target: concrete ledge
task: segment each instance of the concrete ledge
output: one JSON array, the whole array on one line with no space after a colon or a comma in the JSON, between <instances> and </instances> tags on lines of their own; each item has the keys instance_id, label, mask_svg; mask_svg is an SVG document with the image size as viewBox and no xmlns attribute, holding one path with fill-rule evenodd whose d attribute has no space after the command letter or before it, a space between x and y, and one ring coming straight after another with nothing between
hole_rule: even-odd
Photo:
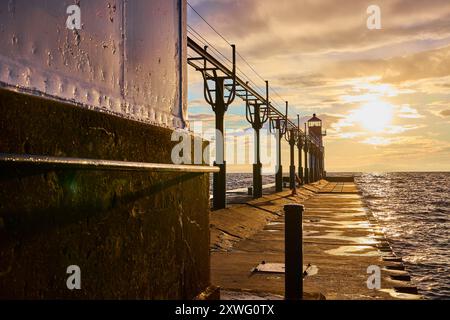
<instances>
[{"instance_id":1,"label":"concrete ledge","mask_svg":"<svg viewBox=\"0 0 450 320\"><path fill-rule=\"evenodd\" d=\"M212 250L225 251L232 249L235 244L242 240L249 238L256 233L264 228L267 224L283 215L282 208L282 204L286 204L294 201L303 201L311 197L327 185L327 181L323 180L319 182L303 186L297 189L297 196L291 197L291 191L287 190L281 193L276 194L266 195L259 199L251 200L244 204L231 205L226 209L211 212L210 217L210 226L211 234L210 245Z\"/></svg>"},{"instance_id":2,"label":"concrete ledge","mask_svg":"<svg viewBox=\"0 0 450 320\"><path fill-rule=\"evenodd\" d=\"M339 176L333 177L328 177L328 175L325 179L330 182L346 182L353 183L355 180L353 176L345 176L337 177Z\"/></svg>"}]
</instances>

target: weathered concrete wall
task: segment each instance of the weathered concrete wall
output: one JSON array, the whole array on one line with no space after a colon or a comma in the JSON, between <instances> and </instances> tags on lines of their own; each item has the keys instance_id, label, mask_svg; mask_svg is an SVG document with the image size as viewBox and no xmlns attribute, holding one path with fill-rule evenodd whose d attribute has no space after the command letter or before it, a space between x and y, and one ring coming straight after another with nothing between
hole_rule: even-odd
<instances>
[{"instance_id":1,"label":"weathered concrete wall","mask_svg":"<svg viewBox=\"0 0 450 320\"><path fill-rule=\"evenodd\" d=\"M8 167L0 166L0 298L62 298L85 299L102 298L141 299L191 299L208 287L210 282L209 269L209 180L207 174L162 174L147 172L112 172ZM0 152L40 154L46 155L164 163L170 163L170 154L174 142L170 142L171 130L136 122L54 101L0 89ZM66 267L77 264L81 268L82 290L69 291L66 286Z\"/></svg>"},{"instance_id":2,"label":"weathered concrete wall","mask_svg":"<svg viewBox=\"0 0 450 320\"><path fill-rule=\"evenodd\" d=\"M19 87L31 93L75 102L86 108L90 108L127 117L141 121L167 127L185 127L184 116L187 106L183 88L186 84L186 25L185 18L186 0L43 0L9 0L0 2L0 83L4 86ZM66 27L67 9L72 4L78 4L81 10L81 30L70 30Z\"/></svg>"}]
</instances>

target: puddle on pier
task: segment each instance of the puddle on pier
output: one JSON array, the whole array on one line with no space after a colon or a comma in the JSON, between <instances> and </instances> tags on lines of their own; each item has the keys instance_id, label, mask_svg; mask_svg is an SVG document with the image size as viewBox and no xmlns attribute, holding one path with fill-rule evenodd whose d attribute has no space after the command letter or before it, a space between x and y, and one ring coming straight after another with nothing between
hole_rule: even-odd
<instances>
[{"instance_id":1,"label":"puddle on pier","mask_svg":"<svg viewBox=\"0 0 450 320\"><path fill-rule=\"evenodd\" d=\"M412 300L420 300L423 298L419 295L407 293L404 293L398 292L394 289L380 289L379 291L387 293L392 297L399 299Z\"/></svg>"},{"instance_id":2,"label":"puddle on pier","mask_svg":"<svg viewBox=\"0 0 450 320\"><path fill-rule=\"evenodd\" d=\"M378 251L371 246L340 246L339 248L328 250L324 252L331 255L340 256L378 256L380 255Z\"/></svg>"}]
</instances>

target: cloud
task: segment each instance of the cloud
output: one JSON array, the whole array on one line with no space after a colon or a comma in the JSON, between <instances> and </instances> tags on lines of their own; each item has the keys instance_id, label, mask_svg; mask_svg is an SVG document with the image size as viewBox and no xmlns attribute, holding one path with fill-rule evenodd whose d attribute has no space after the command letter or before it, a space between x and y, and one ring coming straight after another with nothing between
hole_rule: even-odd
<instances>
[{"instance_id":1,"label":"cloud","mask_svg":"<svg viewBox=\"0 0 450 320\"><path fill-rule=\"evenodd\" d=\"M333 0L245 0L190 0L191 4L223 35L232 43L236 44L239 52L278 94L270 94L283 108L285 99L289 101L291 118L300 113L304 123L315 111L323 121L324 128L328 130L327 144L328 165L332 167L348 168L351 164L365 168L405 168L414 166L431 169L430 161L412 155L425 152L432 153L438 167L448 169L448 159L444 162L448 138L450 87L450 0L376 0L382 11L382 30L369 31L366 27L366 8L374 2L366 0L337 1ZM371 132L351 115L370 101L390 104L393 108L393 121L380 132ZM214 115L199 115L193 117L192 113L206 114L210 111L202 99L202 81L200 73L190 70L189 89L196 92L189 103L192 119L203 120L214 126ZM190 10L188 22L229 59L231 51L229 45ZM262 89L265 84L238 55L238 68ZM226 126L233 128L249 128L243 116L231 116L227 114ZM231 108L234 112L243 108L237 101ZM364 119L373 117L363 112L359 118Z\"/></svg>"},{"instance_id":2,"label":"cloud","mask_svg":"<svg viewBox=\"0 0 450 320\"><path fill-rule=\"evenodd\" d=\"M381 83L399 84L403 82L425 79L445 77L450 75L450 46L438 49L389 59L369 60L357 60L333 62L327 68L327 76L337 79L350 78L348 77L358 78L369 77L375 75L380 76L379 81Z\"/></svg>"},{"instance_id":3,"label":"cloud","mask_svg":"<svg viewBox=\"0 0 450 320\"><path fill-rule=\"evenodd\" d=\"M374 4L369 1L301 0L284 0L270 1L248 0L221 0L217 1L194 1L193 4L202 15L206 16L225 37L233 40L246 55L262 58L289 55L294 50L299 53L354 52L362 51L395 43L422 39L426 36L433 39L443 38L450 35L450 3L445 0L437 1L403 0L378 0L377 3L382 9L383 30L378 32L369 31L366 27L367 14L366 10L369 5ZM194 13L190 12L190 22L201 31L213 33Z\"/></svg>"},{"instance_id":4,"label":"cloud","mask_svg":"<svg viewBox=\"0 0 450 320\"><path fill-rule=\"evenodd\" d=\"M446 109L448 110L443 110L438 113L443 117L450 117L450 109Z\"/></svg>"},{"instance_id":5,"label":"cloud","mask_svg":"<svg viewBox=\"0 0 450 320\"><path fill-rule=\"evenodd\" d=\"M412 108L408 105L404 105L400 107L400 108L398 116L401 118L405 118L414 119L423 118L423 116L419 114L419 113L416 109Z\"/></svg>"},{"instance_id":6,"label":"cloud","mask_svg":"<svg viewBox=\"0 0 450 320\"><path fill-rule=\"evenodd\" d=\"M360 142L367 144L379 146L382 145L388 145L392 143L393 141L393 139L392 138L376 137L370 137Z\"/></svg>"}]
</instances>

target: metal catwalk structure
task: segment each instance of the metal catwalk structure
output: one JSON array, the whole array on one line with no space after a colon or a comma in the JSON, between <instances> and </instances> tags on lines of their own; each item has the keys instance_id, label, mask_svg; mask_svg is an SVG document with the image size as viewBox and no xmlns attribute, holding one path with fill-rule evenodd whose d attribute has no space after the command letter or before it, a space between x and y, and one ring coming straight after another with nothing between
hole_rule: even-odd
<instances>
[{"instance_id":1,"label":"metal catwalk structure","mask_svg":"<svg viewBox=\"0 0 450 320\"><path fill-rule=\"evenodd\" d=\"M288 118L288 102L286 102L286 108L285 112L280 111L271 100L269 94L269 84L266 80L266 95L260 93L254 81L250 79L244 79L245 74L239 72L236 60L236 46L231 44L219 34L231 46L232 56L230 60L192 27L188 25L188 34L187 45L190 50L188 54L187 63L197 71L201 73L203 78L203 94L206 101L212 108L215 114L216 126L216 160L215 165L219 167L221 171L214 174L213 187L213 209L218 210L226 207L226 164L224 154L224 116L230 104L238 97L246 104L246 119L255 131L256 143L253 170L253 194L254 198L262 197L262 186L259 138L259 131L268 120L271 133L276 135L277 141L276 191L283 191L283 174L281 162L281 140L285 135L290 145L291 160L290 173L290 187L294 188L296 176L294 160L294 145L298 146L300 155L302 148L305 151L305 172L301 171L299 176L302 182L315 182L324 176L323 160L324 152L321 135L310 134L300 128L300 123L295 123ZM216 33L215 29L191 7ZM215 56L220 56L226 59L219 59ZM309 151L309 157L306 156Z\"/></svg>"}]
</instances>

